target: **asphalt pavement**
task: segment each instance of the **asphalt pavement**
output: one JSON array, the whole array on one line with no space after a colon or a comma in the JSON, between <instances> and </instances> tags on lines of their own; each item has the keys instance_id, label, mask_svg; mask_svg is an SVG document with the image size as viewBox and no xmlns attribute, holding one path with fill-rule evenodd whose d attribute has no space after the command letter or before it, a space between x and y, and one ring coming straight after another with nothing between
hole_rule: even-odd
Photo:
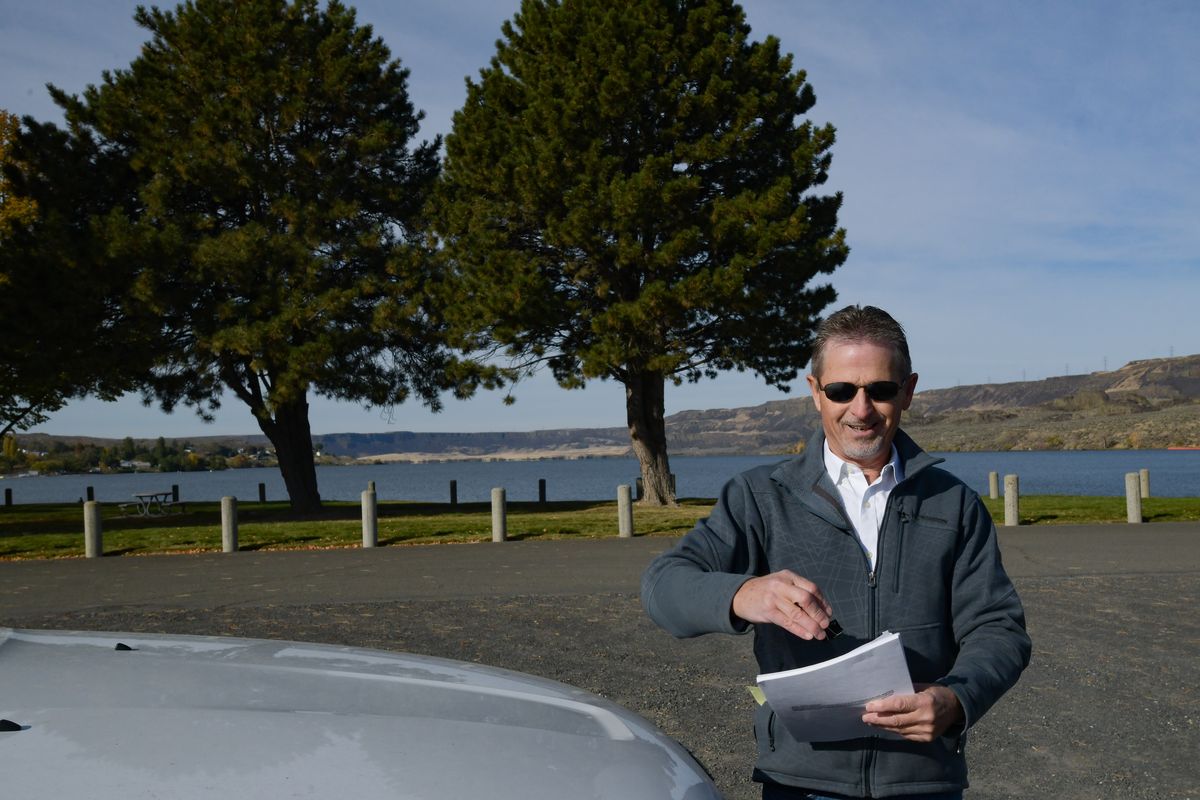
<instances>
[{"instance_id":1,"label":"asphalt pavement","mask_svg":"<svg viewBox=\"0 0 1200 800\"><path fill-rule=\"evenodd\" d=\"M638 711L691 748L708 767L730 800L758 797L748 778L753 757L748 693L755 671L748 637L709 636L680 642L659 631L642 613L637 597L640 572L652 557L674 543L671 538L639 537L629 540L530 541L453 545L0 562L0 626L220 634L327 642L426 653L526 671L587 688ZM1034 649L1033 662L1017 686L974 728L968 749L974 800L1043 797L1076 799L1200 798L1200 523L1141 525L1048 526L1000 530L1003 559L1025 603Z\"/></svg>"}]
</instances>

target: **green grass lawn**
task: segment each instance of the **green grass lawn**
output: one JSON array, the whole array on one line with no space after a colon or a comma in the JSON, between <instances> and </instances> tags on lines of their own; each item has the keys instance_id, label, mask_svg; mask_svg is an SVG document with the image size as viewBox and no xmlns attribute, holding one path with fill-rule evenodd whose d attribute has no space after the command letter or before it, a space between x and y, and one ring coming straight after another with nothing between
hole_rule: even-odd
<instances>
[{"instance_id":1,"label":"green grass lawn","mask_svg":"<svg viewBox=\"0 0 1200 800\"><path fill-rule=\"evenodd\" d=\"M361 509L356 502L327 502L320 516L297 518L286 502L238 504L238 544L240 550L320 548L362 546ZM113 503L102 506L103 552L107 555L221 551L221 519L219 502L187 502L187 512L148 518L123 515ZM491 508L489 503L460 504L383 502L379 503L378 540L380 546L421 543L491 541ZM0 506L0 559L72 557L84 555L82 506L76 503ZM507 536L510 540L607 537L618 535L617 503L609 500L546 503L516 502L507 505ZM676 508L634 508L635 527L637 535L668 535L685 533L712 507L712 500L685 500Z\"/></svg>"},{"instance_id":2,"label":"green grass lawn","mask_svg":"<svg viewBox=\"0 0 1200 800\"><path fill-rule=\"evenodd\" d=\"M361 513L357 503L329 502L319 517L296 518L286 503L240 503L238 511L238 541L240 550L350 547L361 546ZM188 502L186 512L151 518L124 516L113 503L102 507L103 551L107 555L219 551L221 547L220 506L217 502ZM491 511L488 503L464 504L380 502L378 530L380 546L423 543L488 541L491 537ZM78 503L0 506L0 559L78 557L84 553L82 508ZM576 501L547 503L519 502L508 504L507 531L511 540L616 537L618 528L616 505L613 501ZM1020 513L1022 525L1125 522L1125 502L1123 497L1077 497L1031 494L1021 499ZM634 507L635 535L680 535L689 529L712 508L712 499L684 499L677 508ZM1146 521L1200 521L1200 498L1149 498L1142 502ZM994 518L1003 521L1003 500L984 500Z\"/></svg>"},{"instance_id":3,"label":"green grass lawn","mask_svg":"<svg viewBox=\"0 0 1200 800\"><path fill-rule=\"evenodd\" d=\"M1019 514L1021 525L1101 523L1127 523L1125 497L1098 497L1051 495L1024 495L1020 497ZM1186 521L1200 521L1200 498L1151 498L1142 499L1142 515L1145 522ZM984 502L995 521L1002 525L1004 518L1004 498L994 500L984 498Z\"/></svg>"}]
</instances>

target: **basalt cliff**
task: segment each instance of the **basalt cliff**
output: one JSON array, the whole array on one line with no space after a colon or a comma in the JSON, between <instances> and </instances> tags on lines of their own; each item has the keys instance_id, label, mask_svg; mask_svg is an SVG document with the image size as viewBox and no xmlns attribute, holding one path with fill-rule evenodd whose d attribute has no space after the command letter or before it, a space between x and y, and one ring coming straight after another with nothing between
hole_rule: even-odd
<instances>
[{"instance_id":1,"label":"basalt cliff","mask_svg":"<svg viewBox=\"0 0 1200 800\"><path fill-rule=\"evenodd\" d=\"M1034 381L964 386L917 392L902 425L928 450L951 451L1157 448L1200 445L1200 354L1190 356L1134 361L1117 370L1055 377ZM338 434L319 437L326 454L361 459L564 457L619 455L629 451L628 431L620 427L496 433L422 433ZM672 455L767 454L793 452L802 447L820 421L807 394L750 407L679 412L666 418L669 448Z\"/></svg>"},{"instance_id":2,"label":"basalt cliff","mask_svg":"<svg viewBox=\"0 0 1200 800\"><path fill-rule=\"evenodd\" d=\"M1010 383L973 385L917 392L902 425L928 451L971 451L1200 447L1200 356L1196 355L1134 361L1117 370ZM441 433L399 432L327 434L313 437L324 461L353 461L564 458L617 456L630 454L629 433L622 427L483 433ZM669 450L672 455L780 454L798 451L820 423L808 392L751 407L682 411L666 419ZM199 445L218 443L235 448L267 446L265 436L253 435L237 437L201 437L190 440ZM115 440L75 437L55 437L34 433L20 436L24 447L46 446L49 440L67 438L93 444L110 444Z\"/></svg>"}]
</instances>

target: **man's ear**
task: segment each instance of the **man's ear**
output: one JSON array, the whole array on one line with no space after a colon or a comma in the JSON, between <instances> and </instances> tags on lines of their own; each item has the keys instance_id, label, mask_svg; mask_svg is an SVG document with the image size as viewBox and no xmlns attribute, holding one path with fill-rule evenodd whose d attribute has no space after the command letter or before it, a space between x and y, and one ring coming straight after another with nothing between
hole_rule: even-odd
<instances>
[{"instance_id":1,"label":"man's ear","mask_svg":"<svg viewBox=\"0 0 1200 800\"><path fill-rule=\"evenodd\" d=\"M820 412L822 395L819 386L819 381L811 374L806 377L814 402L817 411Z\"/></svg>"},{"instance_id":2,"label":"man's ear","mask_svg":"<svg viewBox=\"0 0 1200 800\"><path fill-rule=\"evenodd\" d=\"M902 410L908 410L914 394L918 379L918 374L913 372L905 382L903 389L903 398Z\"/></svg>"}]
</instances>

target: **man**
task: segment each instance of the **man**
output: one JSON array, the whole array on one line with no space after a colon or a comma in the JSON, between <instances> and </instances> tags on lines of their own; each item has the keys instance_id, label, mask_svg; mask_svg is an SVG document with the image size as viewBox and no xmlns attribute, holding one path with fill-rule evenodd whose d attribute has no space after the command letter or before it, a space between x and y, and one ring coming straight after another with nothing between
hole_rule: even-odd
<instances>
[{"instance_id":1,"label":"man","mask_svg":"<svg viewBox=\"0 0 1200 800\"><path fill-rule=\"evenodd\" d=\"M757 709L754 728L759 752L753 779L762 782L764 800L855 797L960 798L968 780L963 749L967 731L1018 678L1031 656L1022 606L1002 566L994 526L978 496L925 453L899 428L902 412L909 407L917 381L902 326L879 308L848 306L824 320L817 330L809 386L823 425L798 459L745 472L727 483L711 515L648 567L642 581L642 601L651 618L675 636L755 630L755 653L762 673L797 668L842 654L888 630L900 634L916 693L866 703L863 721L904 739L870 737L838 742L800 742L793 739L766 704Z\"/></svg>"}]
</instances>

